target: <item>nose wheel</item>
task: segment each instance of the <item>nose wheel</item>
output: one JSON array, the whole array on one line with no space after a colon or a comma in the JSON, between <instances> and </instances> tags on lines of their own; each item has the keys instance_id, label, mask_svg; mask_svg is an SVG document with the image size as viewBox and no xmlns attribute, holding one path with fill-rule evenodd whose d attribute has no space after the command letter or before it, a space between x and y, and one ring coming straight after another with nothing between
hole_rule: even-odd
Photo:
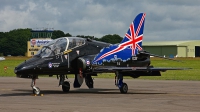
<instances>
[{"instance_id":1,"label":"nose wheel","mask_svg":"<svg viewBox=\"0 0 200 112\"><path fill-rule=\"evenodd\" d=\"M34 87L36 88L33 88L33 94L38 95L40 94L40 89L38 87Z\"/></svg>"}]
</instances>

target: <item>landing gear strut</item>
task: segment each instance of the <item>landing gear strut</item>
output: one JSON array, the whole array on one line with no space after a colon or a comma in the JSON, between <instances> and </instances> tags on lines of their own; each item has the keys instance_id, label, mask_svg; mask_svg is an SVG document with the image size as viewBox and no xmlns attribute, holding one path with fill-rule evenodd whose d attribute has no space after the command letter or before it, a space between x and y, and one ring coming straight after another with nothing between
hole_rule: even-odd
<instances>
[{"instance_id":1,"label":"landing gear strut","mask_svg":"<svg viewBox=\"0 0 200 112\"><path fill-rule=\"evenodd\" d=\"M31 84L31 86L33 90L33 94L38 95L40 94L40 89L39 88L35 86L36 82L37 76L33 76Z\"/></svg>"},{"instance_id":2,"label":"landing gear strut","mask_svg":"<svg viewBox=\"0 0 200 112\"><path fill-rule=\"evenodd\" d=\"M127 84L123 82L123 75L117 71L115 74L116 74L115 81L115 85L118 86L118 87L120 91L120 92L124 94L128 92L128 85Z\"/></svg>"}]
</instances>

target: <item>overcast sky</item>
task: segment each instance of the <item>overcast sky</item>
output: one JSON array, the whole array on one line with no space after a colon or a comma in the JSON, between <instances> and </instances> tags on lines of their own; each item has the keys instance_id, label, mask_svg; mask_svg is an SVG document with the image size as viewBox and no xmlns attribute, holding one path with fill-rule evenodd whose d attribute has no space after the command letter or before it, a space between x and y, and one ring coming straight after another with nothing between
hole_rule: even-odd
<instances>
[{"instance_id":1,"label":"overcast sky","mask_svg":"<svg viewBox=\"0 0 200 112\"><path fill-rule=\"evenodd\" d=\"M43 27L54 28L54 30L61 30L74 36L79 35L87 35L94 36L99 38L105 35L110 34L117 34L123 37L127 31L130 24L138 13L145 12L146 16L144 31L144 41L152 41L156 40L160 41L167 40L195 40L200 39L200 0L1 0L0 7L0 32L8 32L11 30L21 28L41 28Z\"/></svg>"}]
</instances>

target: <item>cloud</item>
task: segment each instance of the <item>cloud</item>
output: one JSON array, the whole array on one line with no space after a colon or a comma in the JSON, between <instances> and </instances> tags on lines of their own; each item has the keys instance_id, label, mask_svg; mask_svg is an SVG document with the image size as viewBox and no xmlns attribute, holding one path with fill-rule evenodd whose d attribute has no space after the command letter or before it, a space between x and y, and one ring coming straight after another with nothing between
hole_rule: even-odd
<instances>
[{"instance_id":1,"label":"cloud","mask_svg":"<svg viewBox=\"0 0 200 112\"><path fill-rule=\"evenodd\" d=\"M78 35L89 35L97 37L101 37L108 34L118 34L123 37L127 30L130 24L138 13L143 12L147 14L146 16L144 34L144 41L157 40L193 40L198 39L199 35L200 24L199 19L200 21L200 1L196 0L190 0L192 1L184 0L178 1L170 0L166 1L154 0L144 0L142 1L138 0L134 1L126 0L82 0L78 1L70 0L59 0L61 1L50 0L46 1L42 0L15 0L11 1L2 1L0 5L0 32L7 32L14 29L23 28L49 27L69 33L75 36Z\"/></svg>"}]
</instances>

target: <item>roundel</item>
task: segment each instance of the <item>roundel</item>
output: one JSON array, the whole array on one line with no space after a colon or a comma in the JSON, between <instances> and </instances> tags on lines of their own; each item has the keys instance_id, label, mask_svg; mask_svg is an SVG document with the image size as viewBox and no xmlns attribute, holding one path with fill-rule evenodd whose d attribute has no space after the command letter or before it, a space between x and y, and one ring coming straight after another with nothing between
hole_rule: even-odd
<instances>
[{"instance_id":1,"label":"roundel","mask_svg":"<svg viewBox=\"0 0 200 112\"><path fill-rule=\"evenodd\" d=\"M86 62L87 65L90 65L90 61L88 59Z\"/></svg>"},{"instance_id":2,"label":"roundel","mask_svg":"<svg viewBox=\"0 0 200 112\"><path fill-rule=\"evenodd\" d=\"M49 69L50 68L52 68L52 63L50 61L48 64Z\"/></svg>"}]
</instances>

